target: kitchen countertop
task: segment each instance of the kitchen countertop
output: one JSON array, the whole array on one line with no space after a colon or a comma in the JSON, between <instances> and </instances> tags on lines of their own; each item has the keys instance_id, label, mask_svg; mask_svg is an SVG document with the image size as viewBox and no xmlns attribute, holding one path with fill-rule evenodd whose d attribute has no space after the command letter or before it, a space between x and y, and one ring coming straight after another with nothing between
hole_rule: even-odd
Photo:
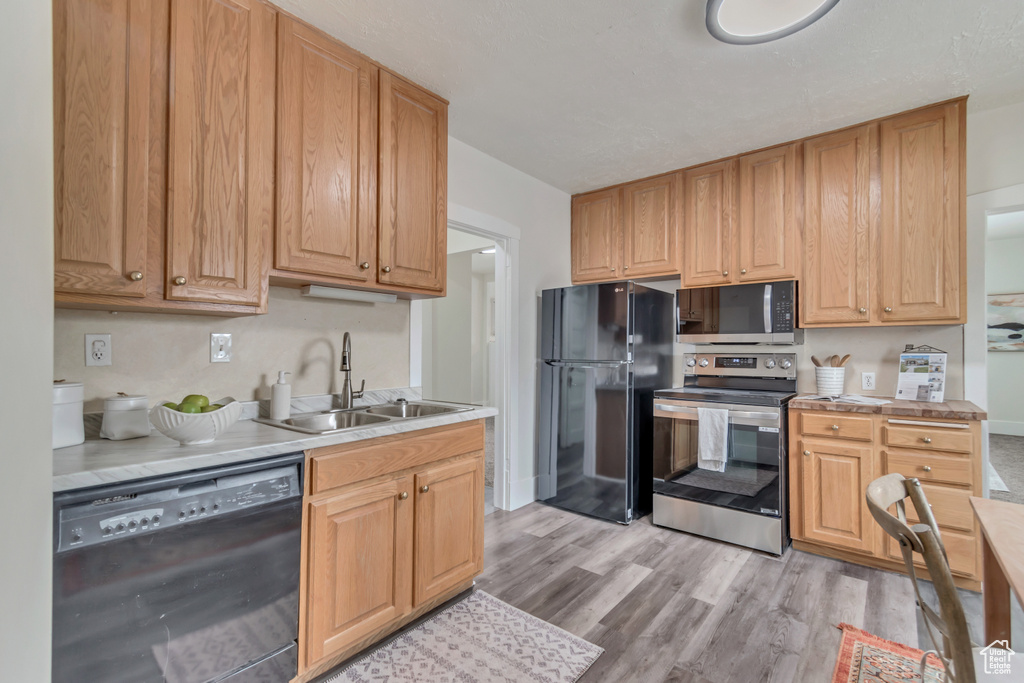
<instances>
[{"instance_id":1,"label":"kitchen countertop","mask_svg":"<svg viewBox=\"0 0 1024 683\"><path fill-rule=\"evenodd\" d=\"M884 404L879 406L836 402L823 400L813 400L798 396L788 404L790 409L861 413L924 418L975 420L987 420L987 413L971 402L963 400L952 400L940 403L934 403L889 399L892 403Z\"/></svg>"},{"instance_id":2,"label":"kitchen countertop","mask_svg":"<svg viewBox=\"0 0 1024 683\"><path fill-rule=\"evenodd\" d=\"M374 438L481 419L499 414L496 408L488 407L475 407L468 411L400 420L365 426L329 435L311 435L283 429L249 420L239 421L211 443L197 446L184 446L154 430L149 437L120 441L89 437L83 444L54 450L52 491L59 492L128 481L265 458L309 449Z\"/></svg>"}]
</instances>

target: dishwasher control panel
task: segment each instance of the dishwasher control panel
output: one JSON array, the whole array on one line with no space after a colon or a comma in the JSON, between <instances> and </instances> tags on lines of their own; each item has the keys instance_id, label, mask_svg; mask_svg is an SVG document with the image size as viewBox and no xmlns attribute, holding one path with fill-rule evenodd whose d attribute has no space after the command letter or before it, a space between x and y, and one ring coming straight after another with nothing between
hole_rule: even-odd
<instances>
[{"instance_id":1,"label":"dishwasher control panel","mask_svg":"<svg viewBox=\"0 0 1024 683\"><path fill-rule=\"evenodd\" d=\"M130 536L151 533L161 529L209 520L216 517L302 495L297 467L285 467L200 481L181 486L95 499L61 508L58 514L58 552L122 539Z\"/></svg>"}]
</instances>

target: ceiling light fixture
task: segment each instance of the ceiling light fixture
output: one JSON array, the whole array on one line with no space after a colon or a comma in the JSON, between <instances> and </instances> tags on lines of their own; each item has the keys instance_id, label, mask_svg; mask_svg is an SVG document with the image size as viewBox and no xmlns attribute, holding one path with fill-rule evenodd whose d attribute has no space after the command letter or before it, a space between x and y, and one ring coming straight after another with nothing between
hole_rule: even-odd
<instances>
[{"instance_id":1,"label":"ceiling light fixture","mask_svg":"<svg viewBox=\"0 0 1024 683\"><path fill-rule=\"evenodd\" d=\"M314 285L308 285L301 288L301 294L306 297L321 298L352 301L374 303L393 303L397 300L397 296L391 293L373 292L337 288Z\"/></svg>"},{"instance_id":2,"label":"ceiling light fixture","mask_svg":"<svg viewBox=\"0 0 1024 683\"><path fill-rule=\"evenodd\" d=\"M712 36L726 43L746 45L769 42L795 33L809 26L831 10L840 0L707 0L706 25Z\"/></svg>"}]
</instances>

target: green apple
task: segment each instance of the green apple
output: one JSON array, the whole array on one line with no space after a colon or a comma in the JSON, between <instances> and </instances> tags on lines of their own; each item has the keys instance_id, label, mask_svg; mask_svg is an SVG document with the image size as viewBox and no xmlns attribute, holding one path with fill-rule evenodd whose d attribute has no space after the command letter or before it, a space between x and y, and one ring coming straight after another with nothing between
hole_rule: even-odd
<instances>
[{"instance_id":1,"label":"green apple","mask_svg":"<svg viewBox=\"0 0 1024 683\"><path fill-rule=\"evenodd\" d=\"M167 402L161 405L172 410L178 410L179 406L176 404L171 402Z\"/></svg>"},{"instance_id":2,"label":"green apple","mask_svg":"<svg viewBox=\"0 0 1024 683\"><path fill-rule=\"evenodd\" d=\"M203 395L192 394L185 397L182 401L182 403L191 403L197 405L201 408L210 405L210 401L209 398Z\"/></svg>"},{"instance_id":3,"label":"green apple","mask_svg":"<svg viewBox=\"0 0 1024 683\"><path fill-rule=\"evenodd\" d=\"M213 404L211 405L202 407L201 410L202 413L207 413L216 411L223 407L222 405L218 404Z\"/></svg>"},{"instance_id":4,"label":"green apple","mask_svg":"<svg viewBox=\"0 0 1024 683\"><path fill-rule=\"evenodd\" d=\"M202 407L194 403L187 402L183 402L178 406L177 411L184 413L191 413L193 414L202 412Z\"/></svg>"}]
</instances>

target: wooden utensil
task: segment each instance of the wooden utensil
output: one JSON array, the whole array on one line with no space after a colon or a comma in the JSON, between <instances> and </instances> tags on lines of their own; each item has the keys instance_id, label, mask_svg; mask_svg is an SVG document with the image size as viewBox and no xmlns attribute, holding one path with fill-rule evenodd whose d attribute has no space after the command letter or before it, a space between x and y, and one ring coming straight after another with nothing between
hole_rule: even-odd
<instances>
[{"instance_id":1,"label":"wooden utensil","mask_svg":"<svg viewBox=\"0 0 1024 683\"><path fill-rule=\"evenodd\" d=\"M846 363L850 360L851 356L851 354L846 354L839 362L838 367L844 367Z\"/></svg>"},{"instance_id":2,"label":"wooden utensil","mask_svg":"<svg viewBox=\"0 0 1024 683\"><path fill-rule=\"evenodd\" d=\"M832 355L829 361L830 362L830 366L834 368L839 366L839 362L840 358L838 355Z\"/></svg>"},{"instance_id":3,"label":"wooden utensil","mask_svg":"<svg viewBox=\"0 0 1024 683\"><path fill-rule=\"evenodd\" d=\"M812 355L811 358L812 362L815 367L824 367L822 363L817 357Z\"/></svg>"}]
</instances>

